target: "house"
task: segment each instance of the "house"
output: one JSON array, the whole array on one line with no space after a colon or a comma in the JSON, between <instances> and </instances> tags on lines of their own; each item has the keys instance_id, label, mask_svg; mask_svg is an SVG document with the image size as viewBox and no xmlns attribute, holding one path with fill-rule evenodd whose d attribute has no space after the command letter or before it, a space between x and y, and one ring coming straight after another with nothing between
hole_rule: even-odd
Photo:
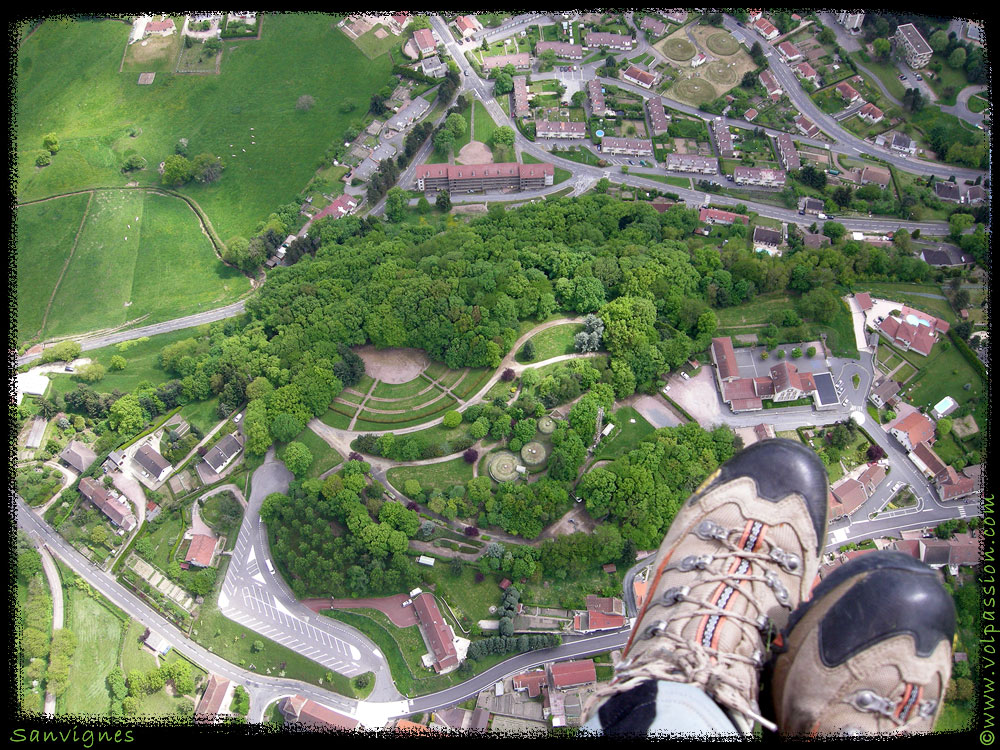
<instances>
[{"instance_id":1,"label":"house","mask_svg":"<svg viewBox=\"0 0 1000 750\"><path fill-rule=\"evenodd\" d=\"M752 122L758 115L758 111L754 108L749 108L744 114L744 119L748 121L748 122Z\"/></svg>"},{"instance_id":2,"label":"house","mask_svg":"<svg viewBox=\"0 0 1000 750\"><path fill-rule=\"evenodd\" d=\"M788 362L782 362L772 367L770 371L770 378L773 384L774 392L773 401L787 401L796 400L816 391L815 383L811 373L799 373L796 366Z\"/></svg>"},{"instance_id":3,"label":"house","mask_svg":"<svg viewBox=\"0 0 1000 750\"><path fill-rule=\"evenodd\" d=\"M842 82L836 85L835 89L845 102L849 104L857 100L860 96L856 89L846 82Z\"/></svg>"},{"instance_id":4,"label":"house","mask_svg":"<svg viewBox=\"0 0 1000 750\"><path fill-rule=\"evenodd\" d=\"M807 246L813 248L818 248L831 245L832 243L830 238L820 233L813 233L806 231L802 231L803 243Z\"/></svg>"},{"instance_id":5,"label":"house","mask_svg":"<svg viewBox=\"0 0 1000 750\"><path fill-rule=\"evenodd\" d=\"M911 349L925 356L929 354L936 340L936 333L945 334L951 326L947 322L936 318L909 307L903 306L899 317L886 316L877 329L904 350Z\"/></svg>"},{"instance_id":6,"label":"house","mask_svg":"<svg viewBox=\"0 0 1000 750\"><path fill-rule=\"evenodd\" d=\"M421 70L424 75L437 78L443 78L448 70L447 66L438 55L434 54L423 59L420 63Z\"/></svg>"},{"instance_id":7,"label":"house","mask_svg":"<svg viewBox=\"0 0 1000 750\"><path fill-rule=\"evenodd\" d=\"M916 145L914 141L904 134L894 131L877 135L874 144L888 148L891 150L910 155L916 154Z\"/></svg>"},{"instance_id":8,"label":"house","mask_svg":"<svg viewBox=\"0 0 1000 750\"><path fill-rule=\"evenodd\" d=\"M759 9L752 9L748 11L748 22L752 24L758 20L763 17L763 11Z\"/></svg>"},{"instance_id":9,"label":"house","mask_svg":"<svg viewBox=\"0 0 1000 750\"><path fill-rule=\"evenodd\" d=\"M552 122L547 120L535 121L536 129L536 136L539 138L568 138L573 139L586 137L586 123L582 122Z\"/></svg>"},{"instance_id":10,"label":"house","mask_svg":"<svg viewBox=\"0 0 1000 750\"><path fill-rule=\"evenodd\" d=\"M798 153L791 135L783 133L775 137L775 141L781 162L786 170L798 170L801 166L801 162Z\"/></svg>"},{"instance_id":11,"label":"house","mask_svg":"<svg viewBox=\"0 0 1000 750\"><path fill-rule=\"evenodd\" d=\"M888 169L877 167L865 166L861 174L861 181L862 185L871 184L877 184L880 188L885 189L891 181L891 174Z\"/></svg>"},{"instance_id":12,"label":"house","mask_svg":"<svg viewBox=\"0 0 1000 750\"><path fill-rule=\"evenodd\" d=\"M851 515L862 506L868 498L863 485L858 480L851 478L846 478L831 488L828 498L829 502L829 518L834 519Z\"/></svg>"},{"instance_id":13,"label":"house","mask_svg":"<svg viewBox=\"0 0 1000 750\"><path fill-rule=\"evenodd\" d=\"M754 167L736 166L733 173L734 181L738 184L754 185L765 187L784 187L786 180L785 172L778 170Z\"/></svg>"},{"instance_id":14,"label":"house","mask_svg":"<svg viewBox=\"0 0 1000 750\"><path fill-rule=\"evenodd\" d=\"M825 210L825 205L824 201L817 198L807 197L802 197L799 202L799 209L806 214L811 215L817 215Z\"/></svg>"},{"instance_id":15,"label":"house","mask_svg":"<svg viewBox=\"0 0 1000 750\"><path fill-rule=\"evenodd\" d=\"M753 23L752 28L758 32L764 39L770 41L779 36L779 29L762 17Z\"/></svg>"},{"instance_id":16,"label":"house","mask_svg":"<svg viewBox=\"0 0 1000 750\"><path fill-rule=\"evenodd\" d=\"M819 128L808 118L803 115L799 115L794 120L797 127L802 133L808 137L813 138L817 137L820 133Z\"/></svg>"},{"instance_id":17,"label":"house","mask_svg":"<svg viewBox=\"0 0 1000 750\"><path fill-rule=\"evenodd\" d=\"M713 208L708 208L702 207L699 213L699 222L716 225L715 224L731 225L737 220L741 221L744 225L748 225L749 221L748 217L744 215Z\"/></svg>"},{"instance_id":18,"label":"house","mask_svg":"<svg viewBox=\"0 0 1000 750\"><path fill-rule=\"evenodd\" d=\"M736 364L730 337L713 339L712 356L718 368L717 377L722 400L728 403L733 412L755 411L763 408L763 398L780 402L795 400L817 392L815 381L811 373L799 373L795 365L785 362L773 366L767 376L740 378Z\"/></svg>"},{"instance_id":19,"label":"house","mask_svg":"<svg viewBox=\"0 0 1000 750\"><path fill-rule=\"evenodd\" d=\"M968 265L974 263L974 258L960 249L951 245L940 244L933 248L927 248L922 250L919 257L930 265L937 267L951 267Z\"/></svg>"},{"instance_id":20,"label":"house","mask_svg":"<svg viewBox=\"0 0 1000 750\"><path fill-rule=\"evenodd\" d=\"M528 52L514 54L498 55L484 58L482 67L487 73L495 68L502 68L509 64L516 69L528 69L530 66L530 56Z\"/></svg>"},{"instance_id":21,"label":"house","mask_svg":"<svg viewBox=\"0 0 1000 750\"><path fill-rule=\"evenodd\" d=\"M487 729L491 715L489 711L483 708L478 708L471 710L456 708L449 708L433 712L431 727L439 730L468 732L472 731L481 732Z\"/></svg>"},{"instance_id":22,"label":"house","mask_svg":"<svg viewBox=\"0 0 1000 750\"><path fill-rule=\"evenodd\" d=\"M570 661L553 664L549 666L550 684L552 688L561 690L596 683L596 667L593 659Z\"/></svg>"},{"instance_id":23,"label":"house","mask_svg":"<svg viewBox=\"0 0 1000 750\"><path fill-rule=\"evenodd\" d=\"M328 217L338 219L354 212L358 205L357 199L345 193L344 193L315 215L313 221Z\"/></svg>"},{"instance_id":24,"label":"house","mask_svg":"<svg viewBox=\"0 0 1000 750\"><path fill-rule=\"evenodd\" d=\"M413 40L419 52L423 55L428 55L433 54L436 50L437 44L432 31L426 27L413 32Z\"/></svg>"},{"instance_id":25,"label":"house","mask_svg":"<svg viewBox=\"0 0 1000 750\"><path fill-rule=\"evenodd\" d=\"M815 84L817 83L817 71L807 62L803 61L795 66L795 70L800 77Z\"/></svg>"},{"instance_id":26,"label":"house","mask_svg":"<svg viewBox=\"0 0 1000 750\"><path fill-rule=\"evenodd\" d=\"M982 25L981 23L969 20L965 22L964 34L966 38L978 45L982 45L983 36Z\"/></svg>"},{"instance_id":27,"label":"house","mask_svg":"<svg viewBox=\"0 0 1000 750\"><path fill-rule=\"evenodd\" d=\"M107 490L99 483L90 477L84 477L79 484L79 493L94 505L116 526L130 533L136 526L136 521L128 503L121 499L117 492L113 490Z\"/></svg>"},{"instance_id":28,"label":"house","mask_svg":"<svg viewBox=\"0 0 1000 750\"><path fill-rule=\"evenodd\" d=\"M901 48L908 65L915 70L926 67L930 62L933 50L917 29L912 23L900 24L891 40Z\"/></svg>"},{"instance_id":29,"label":"house","mask_svg":"<svg viewBox=\"0 0 1000 750\"><path fill-rule=\"evenodd\" d=\"M600 47L624 51L631 51L634 39L629 35L625 35L601 32L588 32L584 39L584 45L588 48Z\"/></svg>"},{"instance_id":30,"label":"house","mask_svg":"<svg viewBox=\"0 0 1000 750\"><path fill-rule=\"evenodd\" d=\"M156 21L151 21L146 24L144 33L146 36L150 35L167 36L172 35L176 29L172 18L167 17Z\"/></svg>"},{"instance_id":31,"label":"house","mask_svg":"<svg viewBox=\"0 0 1000 750\"><path fill-rule=\"evenodd\" d=\"M530 698L536 698L541 694L542 688L546 686L547 680L546 674L544 670L536 670L516 675L512 679L512 687L517 692L526 692Z\"/></svg>"},{"instance_id":32,"label":"house","mask_svg":"<svg viewBox=\"0 0 1000 750\"><path fill-rule=\"evenodd\" d=\"M706 174L717 174L717 160L714 158L688 154L680 154L672 153L667 156L666 170L671 171L694 172Z\"/></svg>"},{"instance_id":33,"label":"house","mask_svg":"<svg viewBox=\"0 0 1000 750\"><path fill-rule=\"evenodd\" d=\"M801 58L802 54L794 44L786 41L780 43L777 47L780 53L788 62L792 62Z\"/></svg>"},{"instance_id":34,"label":"house","mask_svg":"<svg viewBox=\"0 0 1000 750\"><path fill-rule=\"evenodd\" d=\"M854 297L862 312L866 312L874 307L873 305L870 294L866 292L863 292L854 294Z\"/></svg>"},{"instance_id":35,"label":"house","mask_svg":"<svg viewBox=\"0 0 1000 750\"><path fill-rule=\"evenodd\" d=\"M419 734L435 733L429 726L410 721L406 719L399 719L393 727L398 736L408 737Z\"/></svg>"},{"instance_id":36,"label":"house","mask_svg":"<svg viewBox=\"0 0 1000 750\"><path fill-rule=\"evenodd\" d=\"M641 86L648 89L657 81L657 75L648 71L643 70L635 65L630 65L622 74L623 79Z\"/></svg>"},{"instance_id":37,"label":"house","mask_svg":"<svg viewBox=\"0 0 1000 750\"><path fill-rule=\"evenodd\" d=\"M981 203L985 200L986 194L984 188L980 185L974 185L969 187L967 191L966 190L965 202L970 205Z\"/></svg>"},{"instance_id":38,"label":"house","mask_svg":"<svg viewBox=\"0 0 1000 750\"><path fill-rule=\"evenodd\" d=\"M534 95L529 92L527 86L527 80L526 76L516 76L512 78L514 86L513 90L514 106L514 113L517 118L526 118L530 116L531 112L529 101Z\"/></svg>"},{"instance_id":39,"label":"house","mask_svg":"<svg viewBox=\"0 0 1000 750\"><path fill-rule=\"evenodd\" d=\"M679 24L683 24L687 21L688 12L683 9L673 9L665 14L667 18L674 23Z\"/></svg>"},{"instance_id":40,"label":"house","mask_svg":"<svg viewBox=\"0 0 1000 750\"><path fill-rule=\"evenodd\" d=\"M641 21L640 28L651 32L654 37L662 36L666 32L667 28L666 24L652 16L647 15Z\"/></svg>"},{"instance_id":41,"label":"house","mask_svg":"<svg viewBox=\"0 0 1000 750\"><path fill-rule=\"evenodd\" d=\"M876 384L869 395L869 398L877 408L890 407L898 402L897 395L901 387L899 382L889 379L885 379Z\"/></svg>"},{"instance_id":42,"label":"house","mask_svg":"<svg viewBox=\"0 0 1000 750\"><path fill-rule=\"evenodd\" d=\"M959 187L956 183L948 182L935 182L934 191L936 196L941 200L958 203L961 202L961 192Z\"/></svg>"},{"instance_id":43,"label":"house","mask_svg":"<svg viewBox=\"0 0 1000 750\"><path fill-rule=\"evenodd\" d=\"M166 459L150 446L148 442L140 447L136 452L133 460L138 463L153 483L160 482L169 474L172 467Z\"/></svg>"},{"instance_id":44,"label":"house","mask_svg":"<svg viewBox=\"0 0 1000 750\"><path fill-rule=\"evenodd\" d=\"M714 136L717 149L721 158L731 158L735 155L732 135L727 126L721 123L721 118L717 118L708 124Z\"/></svg>"},{"instance_id":45,"label":"house","mask_svg":"<svg viewBox=\"0 0 1000 750\"><path fill-rule=\"evenodd\" d=\"M650 204L657 212L661 214L665 212L675 205L677 204L660 196L658 196L652 200Z\"/></svg>"},{"instance_id":46,"label":"house","mask_svg":"<svg viewBox=\"0 0 1000 750\"><path fill-rule=\"evenodd\" d=\"M195 722L200 723L211 723L220 715L229 715L228 707L231 701L235 686L230 681L211 673L204 692L195 709Z\"/></svg>"},{"instance_id":47,"label":"house","mask_svg":"<svg viewBox=\"0 0 1000 750\"><path fill-rule=\"evenodd\" d=\"M896 421L889 431L907 451L913 451L916 446L926 441L933 441L935 430L934 423L922 413L915 411L906 417Z\"/></svg>"},{"instance_id":48,"label":"house","mask_svg":"<svg viewBox=\"0 0 1000 750\"><path fill-rule=\"evenodd\" d=\"M537 43L535 50L536 56L541 56L544 51L553 50L558 58L574 60L583 60L583 46L578 44L572 44L565 42L559 42L541 41Z\"/></svg>"},{"instance_id":49,"label":"house","mask_svg":"<svg viewBox=\"0 0 1000 750\"><path fill-rule=\"evenodd\" d=\"M864 12L837 11L837 22L846 28L852 35L856 35L860 33L863 22L865 16Z\"/></svg>"},{"instance_id":50,"label":"house","mask_svg":"<svg viewBox=\"0 0 1000 750\"><path fill-rule=\"evenodd\" d=\"M458 16L455 20L455 24L463 39L467 39L471 37L478 31L483 28L481 23L473 16Z\"/></svg>"},{"instance_id":51,"label":"house","mask_svg":"<svg viewBox=\"0 0 1000 750\"><path fill-rule=\"evenodd\" d=\"M606 630L616 630L620 629L627 624L626 618L622 615L607 614L602 612L592 610L588 610L574 615L574 621L573 630L577 632L584 633L596 632Z\"/></svg>"},{"instance_id":52,"label":"house","mask_svg":"<svg viewBox=\"0 0 1000 750\"><path fill-rule=\"evenodd\" d=\"M107 459L102 466L104 473L110 473L116 470L121 471L125 463L126 455L123 451L111 451Z\"/></svg>"},{"instance_id":53,"label":"house","mask_svg":"<svg viewBox=\"0 0 1000 750\"><path fill-rule=\"evenodd\" d=\"M147 628L146 628L141 639L147 647L160 656L166 655L172 647L170 643L163 637Z\"/></svg>"},{"instance_id":54,"label":"house","mask_svg":"<svg viewBox=\"0 0 1000 750\"><path fill-rule=\"evenodd\" d=\"M359 724L357 720L336 712L311 700L298 695L284 697L279 703L279 709L286 723L291 723L317 727L354 730Z\"/></svg>"},{"instance_id":55,"label":"house","mask_svg":"<svg viewBox=\"0 0 1000 750\"><path fill-rule=\"evenodd\" d=\"M499 164L465 165L431 164L419 165L414 172L416 189L435 193L442 190L466 192L478 192L508 190L520 191L534 189L554 184L554 166L550 163L530 164L503 163Z\"/></svg>"},{"instance_id":56,"label":"house","mask_svg":"<svg viewBox=\"0 0 1000 750\"><path fill-rule=\"evenodd\" d=\"M413 598L413 608L417 618L420 631L430 651L431 662L436 672L442 673L458 666L459 661L454 642L455 637L451 627L444 621L432 593L424 592Z\"/></svg>"},{"instance_id":57,"label":"house","mask_svg":"<svg viewBox=\"0 0 1000 750\"><path fill-rule=\"evenodd\" d=\"M625 615L626 612L623 600L616 597L601 597L594 595L586 595L585 600L586 608L591 611L596 611L610 615Z\"/></svg>"},{"instance_id":58,"label":"house","mask_svg":"<svg viewBox=\"0 0 1000 750\"><path fill-rule=\"evenodd\" d=\"M649 115L650 125L650 129L653 136L657 136L667 132L672 118L666 112L662 100L658 97L646 99L646 107Z\"/></svg>"},{"instance_id":59,"label":"house","mask_svg":"<svg viewBox=\"0 0 1000 750\"><path fill-rule=\"evenodd\" d=\"M860 110L858 113L858 117L872 124L876 124L882 120L884 116L883 112L876 106L870 103L866 103Z\"/></svg>"},{"instance_id":60,"label":"house","mask_svg":"<svg viewBox=\"0 0 1000 750\"><path fill-rule=\"evenodd\" d=\"M960 499L978 492L978 481L968 476L958 474L952 466L946 466L944 471L934 477L937 485L940 499L944 501Z\"/></svg>"},{"instance_id":61,"label":"house","mask_svg":"<svg viewBox=\"0 0 1000 750\"><path fill-rule=\"evenodd\" d=\"M694 68L698 67L708 61L708 57L703 53L699 52L691 61L691 67Z\"/></svg>"},{"instance_id":62,"label":"house","mask_svg":"<svg viewBox=\"0 0 1000 750\"><path fill-rule=\"evenodd\" d=\"M592 115L596 117L614 116L614 110L607 110L603 93L603 89L598 79L594 78L588 82L587 86L591 107Z\"/></svg>"},{"instance_id":63,"label":"house","mask_svg":"<svg viewBox=\"0 0 1000 750\"><path fill-rule=\"evenodd\" d=\"M602 153L611 154L621 154L641 156L652 156L654 152L651 140L613 137L606 136L602 139L601 146Z\"/></svg>"},{"instance_id":64,"label":"house","mask_svg":"<svg viewBox=\"0 0 1000 750\"><path fill-rule=\"evenodd\" d=\"M237 432L225 436L212 447L205 455L204 459L216 474L220 473L229 463L243 448L243 444Z\"/></svg>"},{"instance_id":65,"label":"house","mask_svg":"<svg viewBox=\"0 0 1000 750\"><path fill-rule=\"evenodd\" d=\"M83 443L73 440L66 447L60 454L60 459L69 466L81 474L87 470L92 465L96 459L96 455L90 447Z\"/></svg>"},{"instance_id":66,"label":"house","mask_svg":"<svg viewBox=\"0 0 1000 750\"><path fill-rule=\"evenodd\" d=\"M759 80L773 101L777 101L783 92L775 77L769 70L764 70L759 76Z\"/></svg>"},{"instance_id":67,"label":"house","mask_svg":"<svg viewBox=\"0 0 1000 750\"><path fill-rule=\"evenodd\" d=\"M716 367L716 375L722 390L723 384L733 382L740 377L738 365L736 361L734 348L730 337L719 337L712 340L711 351L713 362Z\"/></svg>"},{"instance_id":68,"label":"house","mask_svg":"<svg viewBox=\"0 0 1000 750\"><path fill-rule=\"evenodd\" d=\"M397 131L403 130L425 114L430 108L430 103L422 97L417 97L410 101L406 106L387 121L386 126L390 129Z\"/></svg>"},{"instance_id":69,"label":"house","mask_svg":"<svg viewBox=\"0 0 1000 750\"><path fill-rule=\"evenodd\" d=\"M185 562L200 568L204 568L211 567L218 544L218 540L210 536L202 534L194 534L191 539L185 558Z\"/></svg>"},{"instance_id":70,"label":"house","mask_svg":"<svg viewBox=\"0 0 1000 750\"><path fill-rule=\"evenodd\" d=\"M753 243L755 247L763 246L769 248L776 249L783 241L783 235L781 230L775 230L759 226L754 228L753 239Z\"/></svg>"}]
</instances>

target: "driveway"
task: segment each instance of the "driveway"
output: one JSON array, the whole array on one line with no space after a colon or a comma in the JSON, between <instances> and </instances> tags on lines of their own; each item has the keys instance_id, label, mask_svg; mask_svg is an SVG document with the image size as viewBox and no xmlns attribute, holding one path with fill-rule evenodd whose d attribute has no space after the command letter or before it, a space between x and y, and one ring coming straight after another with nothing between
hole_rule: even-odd
<instances>
[{"instance_id":1,"label":"driveway","mask_svg":"<svg viewBox=\"0 0 1000 750\"><path fill-rule=\"evenodd\" d=\"M696 421L707 428L725 422L725 414L729 410L724 405L719 396L713 368L706 364L698 374L687 380L673 376L670 381L671 389L668 396L679 405Z\"/></svg>"},{"instance_id":2,"label":"driveway","mask_svg":"<svg viewBox=\"0 0 1000 750\"><path fill-rule=\"evenodd\" d=\"M668 404L658 397L643 395L634 402L633 407L651 424L658 429L664 427L672 427L679 426L683 421L679 416L675 414ZM671 392L673 394L673 385Z\"/></svg>"}]
</instances>

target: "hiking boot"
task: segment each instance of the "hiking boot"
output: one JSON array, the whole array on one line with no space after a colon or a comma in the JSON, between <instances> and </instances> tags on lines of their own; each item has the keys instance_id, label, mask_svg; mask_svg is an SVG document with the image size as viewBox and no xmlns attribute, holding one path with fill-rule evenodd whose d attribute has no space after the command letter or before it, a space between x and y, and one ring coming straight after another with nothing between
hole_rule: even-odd
<instances>
[{"instance_id":1,"label":"hiking boot","mask_svg":"<svg viewBox=\"0 0 1000 750\"><path fill-rule=\"evenodd\" d=\"M758 679L766 648L765 634L784 626L795 607L808 596L816 575L826 527L828 490L826 470L816 454L801 443L773 438L753 445L730 460L708 479L679 510L651 568L649 593L612 681L588 703L588 715L602 698L631 690L651 679L685 683L699 687L719 704L743 733L749 735L754 720L773 728L757 707Z\"/></svg>"},{"instance_id":2,"label":"hiking boot","mask_svg":"<svg viewBox=\"0 0 1000 750\"><path fill-rule=\"evenodd\" d=\"M776 719L782 735L873 734L930 732L941 711L950 676L956 616L953 602L935 571L904 553L877 551L862 556L835 570L817 586L811 599L793 614L777 646L770 682Z\"/></svg>"}]
</instances>

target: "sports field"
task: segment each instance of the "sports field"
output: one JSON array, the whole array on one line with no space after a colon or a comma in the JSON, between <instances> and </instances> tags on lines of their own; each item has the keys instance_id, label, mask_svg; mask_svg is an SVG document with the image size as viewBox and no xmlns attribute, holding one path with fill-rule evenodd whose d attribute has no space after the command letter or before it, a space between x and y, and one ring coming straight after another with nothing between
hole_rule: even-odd
<instances>
[{"instance_id":1,"label":"sports field","mask_svg":"<svg viewBox=\"0 0 1000 750\"><path fill-rule=\"evenodd\" d=\"M227 167L221 179L211 186L193 182L181 189L201 204L223 240L236 235L248 236L279 205L291 201L315 173L318 159L366 109L373 93L391 82L388 54L369 61L336 26L336 16L317 14L278 14L266 17L261 40L225 42L220 75L180 75L158 72L152 85L138 85L135 70L119 73L130 27L119 21L76 22L66 19L47 19L20 47L17 62L17 198L21 202L94 186L115 187L134 179L145 186L160 183L156 166L172 153L180 137L189 139L189 156L209 152L222 157ZM60 147L47 168L35 167L44 134L56 133ZM134 149L151 166L125 177L120 170L128 149ZM296 100L307 93L316 100L310 111L296 110Z\"/></svg>"},{"instance_id":2,"label":"sports field","mask_svg":"<svg viewBox=\"0 0 1000 750\"><path fill-rule=\"evenodd\" d=\"M249 289L249 279L220 261L193 211L182 199L138 190L110 190L63 197L18 208L18 336L23 341L40 333L45 338L113 327L141 318L147 324L228 304Z\"/></svg>"}]
</instances>

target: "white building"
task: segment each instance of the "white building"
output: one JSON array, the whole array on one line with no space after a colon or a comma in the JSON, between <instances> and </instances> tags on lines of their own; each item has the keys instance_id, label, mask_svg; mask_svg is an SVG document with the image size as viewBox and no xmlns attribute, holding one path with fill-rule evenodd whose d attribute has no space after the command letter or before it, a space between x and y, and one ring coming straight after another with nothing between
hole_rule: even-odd
<instances>
[{"instance_id":1,"label":"white building","mask_svg":"<svg viewBox=\"0 0 1000 750\"><path fill-rule=\"evenodd\" d=\"M853 35L859 34L865 17L865 12L837 11L837 22L843 26Z\"/></svg>"}]
</instances>

